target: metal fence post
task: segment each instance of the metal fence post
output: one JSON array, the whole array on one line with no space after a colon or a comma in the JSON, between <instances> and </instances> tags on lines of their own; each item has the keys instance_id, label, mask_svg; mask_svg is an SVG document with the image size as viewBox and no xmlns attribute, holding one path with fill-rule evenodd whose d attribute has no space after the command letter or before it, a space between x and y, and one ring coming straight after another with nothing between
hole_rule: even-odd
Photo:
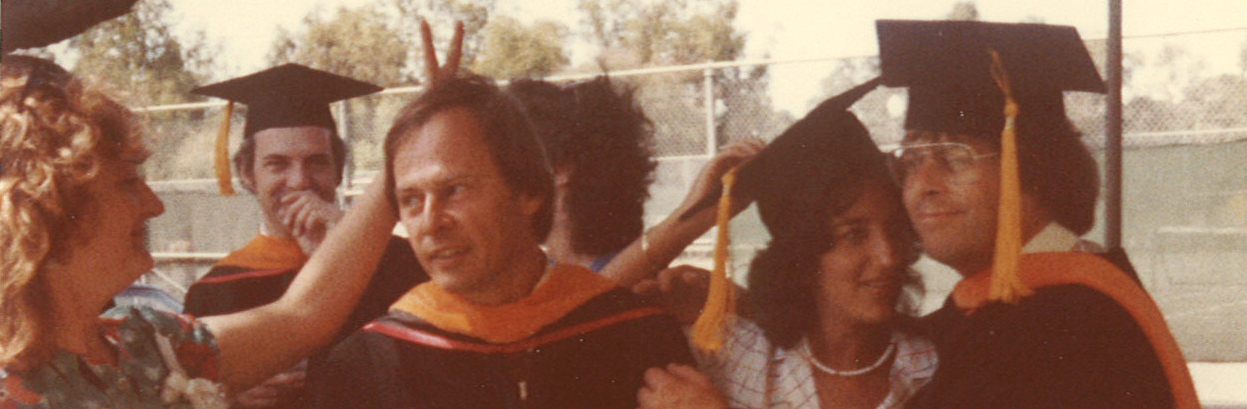
<instances>
[{"instance_id":1,"label":"metal fence post","mask_svg":"<svg viewBox=\"0 0 1247 409\"><path fill-rule=\"evenodd\" d=\"M703 87L705 115L707 159L712 158L717 152L717 140L715 126L715 109L713 69L708 67L703 70Z\"/></svg>"},{"instance_id":2,"label":"metal fence post","mask_svg":"<svg viewBox=\"0 0 1247 409\"><path fill-rule=\"evenodd\" d=\"M1122 129L1122 5L1121 0L1109 0L1109 35L1107 41L1107 50L1106 63L1108 83L1106 130L1105 183L1106 188L1105 209L1105 246L1110 249L1116 249L1122 247Z\"/></svg>"},{"instance_id":3,"label":"metal fence post","mask_svg":"<svg viewBox=\"0 0 1247 409\"><path fill-rule=\"evenodd\" d=\"M352 143L350 110L347 101L340 101L335 103L338 118L337 125L337 131L346 146L344 161L343 178L341 182L341 191L345 192L351 189L355 168L355 156L351 150Z\"/></svg>"}]
</instances>

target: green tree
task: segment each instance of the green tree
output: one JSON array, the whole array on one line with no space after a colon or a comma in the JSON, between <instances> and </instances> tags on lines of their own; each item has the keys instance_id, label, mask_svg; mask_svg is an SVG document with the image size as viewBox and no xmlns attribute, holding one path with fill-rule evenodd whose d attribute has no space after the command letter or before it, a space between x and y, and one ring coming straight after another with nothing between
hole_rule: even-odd
<instances>
[{"instance_id":1,"label":"green tree","mask_svg":"<svg viewBox=\"0 0 1247 409\"><path fill-rule=\"evenodd\" d=\"M445 50L450 38L450 29L456 21L464 23L463 53L461 63L463 67L474 67L487 39L485 31L493 16L497 0L389 0L389 5L396 11L395 25L406 38L411 38L417 45L420 37L418 24L421 19L428 20L436 33L446 33L435 37L435 45L438 50ZM418 80L423 72L423 60L420 55L415 55L410 65L413 75L412 80Z\"/></svg>"},{"instance_id":2,"label":"green tree","mask_svg":"<svg viewBox=\"0 0 1247 409\"><path fill-rule=\"evenodd\" d=\"M123 99L136 106L186 102L186 90L208 78L216 52L207 46L202 31L189 39L178 39L172 33L170 12L172 8L168 0L146 0L138 3L132 12L116 19L102 23L69 40L68 52L77 56L73 71L78 75L94 78L110 87L124 92Z\"/></svg>"},{"instance_id":3,"label":"green tree","mask_svg":"<svg viewBox=\"0 0 1247 409\"><path fill-rule=\"evenodd\" d=\"M475 72L496 78L542 77L550 75L568 64L569 60L563 47L564 41L567 36L567 27L557 22L543 20L526 25L512 18L504 16L496 16L485 28L482 41L482 48L478 58L472 66Z\"/></svg>"},{"instance_id":4,"label":"green tree","mask_svg":"<svg viewBox=\"0 0 1247 409\"><path fill-rule=\"evenodd\" d=\"M187 102L187 91L209 78L217 50L206 45L202 31L195 33L189 38L177 38L172 33L171 5L168 0L146 0L137 3L132 12L116 19L102 23L71 39L66 44L65 55L76 58L72 70L78 75L92 79L110 89L123 103L136 107ZM202 153L210 146L212 126L205 120L203 111L161 111L141 114L153 154L145 168L149 178L156 180L207 177L211 172L208 159Z\"/></svg>"},{"instance_id":5,"label":"green tree","mask_svg":"<svg viewBox=\"0 0 1247 409\"><path fill-rule=\"evenodd\" d=\"M290 62L298 63L322 70L388 87L412 82L414 70L410 69L410 62L415 59L412 54L418 52L418 37L405 36L401 30L393 25L391 16L375 5L354 8L340 7L330 16L326 17L318 11L311 13L304 18L302 26L293 31L281 30L268 56L273 65ZM408 96L374 96L353 99L342 105L343 111L335 115L345 130L343 136L351 147L351 160L348 164L348 174L355 168L378 169L382 162L381 140L389 120L406 101Z\"/></svg>"},{"instance_id":6,"label":"green tree","mask_svg":"<svg viewBox=\"0 0 1247 409\"><path fill-rule=\"evenodd\" d=\"M714 61L731 61L743 56L745 35L733 25L739 7L735 0L720 0L701 2L682 0L659 1L641 0L580 0L577 5L582 17L582 36L600 48L596 61L600 70L692 64ZM746 136L772 137L784 122L774 112L768 95L769 73L766 67L739 68L731 67L710 71L712 101L706 101L705 71L689 71L629 78L638 88L637 97L655 124L659 155L706 154L706 108L713 111L715 144L720 145L729 140Z\"/></svg>"},{"instance_id":7,"label":"green tree","mask_svg":"<svg viewBox=\"0 0 1247 409\"><path fill-rule=\"evenodd\" d=\"M583 36L601 48L600 66L611 62L604 58L622 53L630 56L622 61L630 60L638 66L689 64L710 61L726 61L740 58L746 37L733 26L739 6L735 0L721 0L702 2L683 0L656 1L636 0L579 0L578 8L582 14ZM610 68L632 68L615 66Z\"/></svg>"},{"instance_id":8,"label":"green tree","mask_svg":"<svg viewBox=\"0 0 1247 409\"><path fill-rule=\"evenodd\" d=\"M311 13L304 18L302 26L293 32L282 28L269 54L270 63L274 65L290 62L294 62L342 75L387 86L403 83L410 52L417 45L387 22L387 16L376 7L367 6L358 8L339 7L329 19L316 12Z\"/></svg>"}]
</instances>

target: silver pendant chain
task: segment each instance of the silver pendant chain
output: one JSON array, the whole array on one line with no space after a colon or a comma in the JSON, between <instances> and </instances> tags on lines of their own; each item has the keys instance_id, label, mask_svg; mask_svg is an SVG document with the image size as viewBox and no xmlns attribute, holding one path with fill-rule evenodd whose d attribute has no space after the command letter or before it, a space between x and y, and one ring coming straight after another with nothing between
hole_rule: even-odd
<instances>
[{"instance_id":1,"label":"silver pendant chain","mask_svg":"<svg viewBox=\"0 0 1247 409\"><path fill-rule=\"evenodd\" d=\"M824 373L835 376L856 376L868 373L880 367L895 350L896 346L896 342L890 342L888 347L878 359L877 361L867 367L851 370L837 370L829 367L819 361L812 353L810 349L808 340L801 345L802 350L801 352L804 358L813 366Z\"/></svg>"}]
</instances>

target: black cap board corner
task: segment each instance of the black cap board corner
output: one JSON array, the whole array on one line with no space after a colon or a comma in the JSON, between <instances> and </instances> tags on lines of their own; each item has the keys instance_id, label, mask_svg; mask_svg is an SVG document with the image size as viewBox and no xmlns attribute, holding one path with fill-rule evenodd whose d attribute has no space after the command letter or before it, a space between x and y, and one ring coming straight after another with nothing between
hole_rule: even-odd
<instances>
[{"instance_id":1,"label":"black cap board corner","mask_svg":"<svg viewBox=\"0 0 1247 409\"><path fill-rule=\"evenodd\" d=\"M245 76L195 88L191 93L222 98L230 101L216 138L214 153L214 167L221 193L225 195L234 194L229 163L228 142L232 108L232 102L247 104L243 138L249 138L264 129L306 126L313 126L336 130L336 126L329 109L329 103L378 92L384 88L372 84L293 63L289 63Z\"/></svg>"},{"instance_id":2,"label":"black cap board corner","mask_svg":"<svg viewBox=\"0 0 1247 409\"><path fill-rule=\"evenodd\" d=\"M1086 48L1074 27L1039 24L948 21L878 20L876 24L880 50L882 85L892 87L909 87L909 107L906 117L905 129L992 135L999 134L1003 126L1004 97L991 73L992 51L997 52L1023 116L1042 121L1065 121L1063 91L1105 92L1105 86Z\"/></svg>"},{"instance_id":3,"label":"black cap board corner","mask_svg":"<svg viewBox=\"0 0 1247 409\"><path fill-rule=\"evenodd\" d=\"M192 89L192 93L220 98L248 105L248 110L245 121L244 134L246 138L261 130L274 127L321 126L333 129L335 125L327 105L333 102L374 93L384 89L376 85L297 64L289 63L252 74Z\"/></svg>"},{"instance_id":4,"label":"black cap board corner","mask_svg":"<svg viewBox=\"0 0 1247 409\"><path fill-rule=\"evenodd\" d=\"M790 209L823 202L821 185L829 183L843 183L843 177L867 167L884 168L883 157L864 126L847 108L879 85L881 79L875 78L824 101L774 139L752 159L740 166L732 195L734 199L757 200L761 216L768 229L784 228L782 220ZM694 213L711 206L718 200L718 195L710 195L695 204L680 217L685 220Z\"/></svg>"}]
</instances>

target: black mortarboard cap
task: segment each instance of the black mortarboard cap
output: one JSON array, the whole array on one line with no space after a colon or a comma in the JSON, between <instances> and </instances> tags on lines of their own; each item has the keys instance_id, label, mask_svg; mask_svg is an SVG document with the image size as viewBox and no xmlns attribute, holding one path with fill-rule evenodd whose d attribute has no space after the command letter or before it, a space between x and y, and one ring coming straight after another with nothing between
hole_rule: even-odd
<instances>
[{"instance_id":1,"label":"black mortarboard cap","mask_svg":"<svg viewBox=\"0 0 1247 409\"><path fill-rule=\"evenodd\" d=\"M296 64L290 63L245 76L193 89L193 93L217 97L248 105L243 137L249 137L260 130L277 127L318 126L335 129L335 124L327 104L332 102L374 93L384 89L376 85Z\"/></svg>"},{"instance_id":2,"label":"black mortarboard cap","mask_svg":"<svg viewBox=\"0 0 1247 409\"><path fill-rule=\"evenodd\" d=\"M1105 92L1105 86L1075 28L1040 24L1012 24L963 21L915 21L879 20L877 24L883 85L893 87L909 87L909 105L905 125L906 129L999 136L1003 126L1004 97L991 73L991 49L998 53L1021 113L1019 120L1046 122L1066 122L1062 91Z\"/></svg>"},{"instance_id":3,"label":"black mortarboard cap","mask_svg":"<svg viewBox=\"0 0 1247 409\"><path fill-rule=\"evenodd\" d=\"M761 219L771 233L796 231L806 226L818 225L810 220L838 198L828 197L845 185L870 174L887 175L885 159L861 122L847 109L860 98L878 86L880 80L876 78L826 100L779 135L751 160L740 167L732 192L733 200L756 200ZM717 197L711 196L694 205L683 217L690 215L715 203Z\"/></svg>"},{"instance_id":4,"label":"black mortarboard cap","mask_svg":"<svg viewBox=\"0 0 1247 409\"><path fill-rule=\"evenodd\" d=\"M46 46L75 36L102 22L119 17L129 12L137 0L4 0L0 5L0 12L3 29L3 41L0 41L0 52L6 54L14 50Z\"/></svg>"},{"instance_id":5,"label":"black mortarboard cap","mask_svg":"<svg viewBox=\"0 0 1247 409\"><path fill-rule=\"evenodd\" d=\"M1025 128L1058 130L1071 127L1064 111L1063 91L1104 92L1104 86L1084 45L1073 27L1035 24L1008 24L959 21L877 21L883 85L909 87L909 105L905 129L974 135L1000 140L999 200L995 247L987 300L1014 303L1034 292L1021 278L1019 271L1022 244L1022 192L1019 163L1022 152L1040 164L1069 159L1036 156L1066 151L1058 147L1080 144L1074 132L1018 131ZM1006 122L1006 105L1014 121ZM1061 219L1061 208L1049 207ZM1039 200L1049 203L1050 197L1040 195ZM1094 194L1085 197L1094 203Z\"/></svg>"},{"instance_id":6,"label":"black mortarboard cap","mask_svg":"<svg viewBox=\"0 0 1247 409\"><path fill-rule=\"evenodd\" d=\"M227 195L234 194L229 166L228 139L233 101L248 105L244 128L244 138L249 138L261 130L282 127L316 126L335 131L336 127L328 105L336 101L370 94L382 90L380 86L299 65L290 63L245 76L193 89L193 93L222 98L231 101L226 110L216 141L214 167L221 193Z\"/></svg>"}]
</instances>

